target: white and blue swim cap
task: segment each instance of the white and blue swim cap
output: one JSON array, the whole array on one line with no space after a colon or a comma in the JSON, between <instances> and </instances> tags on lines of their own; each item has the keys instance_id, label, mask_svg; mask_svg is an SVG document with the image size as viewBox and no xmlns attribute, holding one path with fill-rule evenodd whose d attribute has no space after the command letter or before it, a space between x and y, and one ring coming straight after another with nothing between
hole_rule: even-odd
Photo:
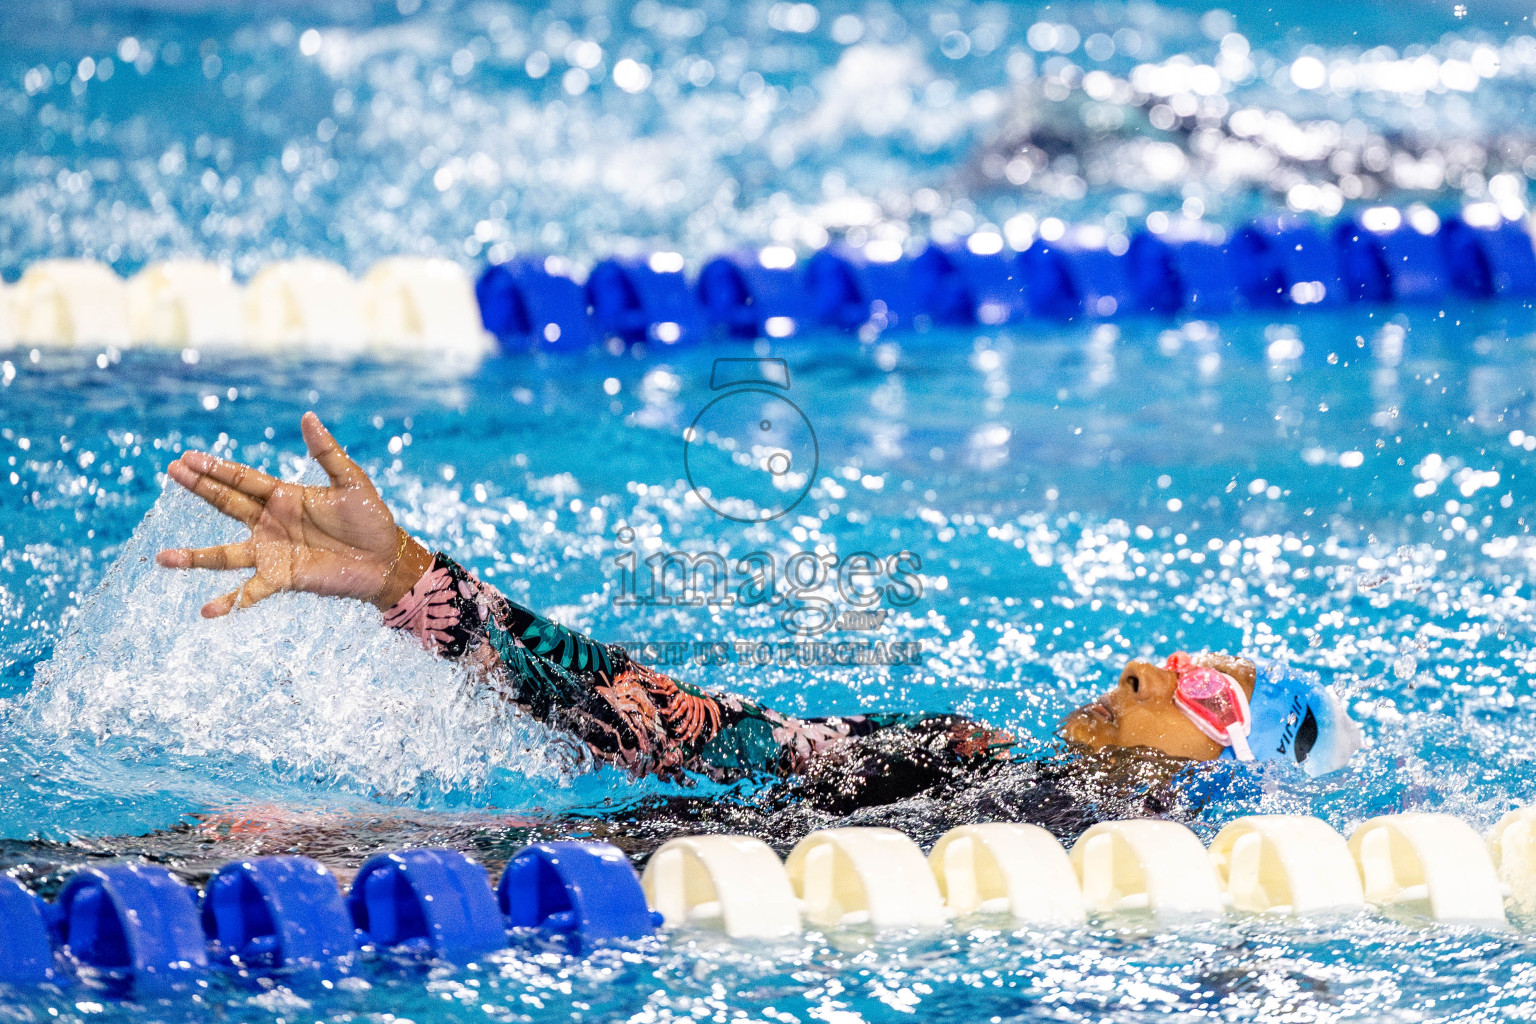
<instances>
[{"instance_id":1,"label":"white and blue swim cap","mask_svg":"<svg viewBox=\"0 0 1536 1024\"><path fill-rule=\"evenodd\" d=\"M1254 660L1256 675L1253 694L1249 702L1252 725L1246 740L1256 761L1285 760L1301 768L1313 778L1343 768L1363 740L1358 725L1349 717L1343 701L1315 674L1277 662ZM1220 756L1231 759L1236 755L1230 746Z\"/></svg>"}]
</instances>

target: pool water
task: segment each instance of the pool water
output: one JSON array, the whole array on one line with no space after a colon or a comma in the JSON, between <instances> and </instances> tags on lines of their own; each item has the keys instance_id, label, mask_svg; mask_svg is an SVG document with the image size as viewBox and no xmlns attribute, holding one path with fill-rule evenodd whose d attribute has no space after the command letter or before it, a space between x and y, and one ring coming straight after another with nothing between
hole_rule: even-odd
<instances>
[{"instance_id":1,"label":"pool water","mask_svg":"<svg viewBox=\"0 0 1536 1024\"><path fill-rule=\"evenodd\" d=\"M1281 658L1321 672L1346 696L1368 739L1347 770L1321 780L1259 768L1206 806L1174 794L1163 808L1205 836L1246 812L1313 812L1345 833L1372 814L1446 810L1482 829L1528 799L1533 779L1530 473L1536 465L1536 314L1521 305L1456 303L1105 325L1051 325L494 359L469 372L418 362L342 363L199 353L8 351L0 361L0 863L45 893L82 862L143 853L199 879L225 860L253 852L301 851L346 871L374 850L434 842L472 850L494 868L530 836L607 834L641 857L655 841L635 807L657 797L741 798L717 786L630 782L488 698L471 679L383 630L372 608L289 595L210 624L196 610L229 583L152 567L157 547L239 535L163 479L177 451L210 448L294 478L306 473L297 418L314 407L372 475L405 525L519 599L603 640L719 645L679 676L755 696L785 711L958 710L1015 732L1028 755L1058 764L1057 721L1114 682L1125 659L1202 646ZM1065 140L1084 160L1003 191L974 179L1027 54L1037 88L1050 58L1020 42L1040 19L1139 47L1125 62L1211 56L1239 29L1266 71L1243 86L1248 101L1298 109L1310 100L1274 76L1305 52L1354 62L1361 46L1425 44L1444 62L1487 38L1504 47L1506 76L1419 97L1420 152L1467 131L1487 145L1486 173L1392 198L1517 200L1491 187L1520 137L1519 13L1485 4L1463 19L1424 5L1421 38L1395 14L1295 30L1241 7L1227 20L1151 4L1033 13L993 5L829 7L811 17L793 5L687 9L656 4L527 14L492 4L455 9L403 0L394 12L329 11L316 40L298 6L231 14L80 6L77 19L10 12L0 263L6 277L48 252L97 255L123 269L180 250L230 259L239 272L304 249L358 268L406 247L475 260L536 246L583 259L627 244L680 246L689 256L763 238L809 244L826 232L955 233L1029 214L1124 218L1158 209L1234 214L1278 200L1191 163L1135 213L1126 190L1086 169L1096 135ZM1130 917L1071 932L1031 933L983 916L939 934L813 933L782 944L735 943L689 931L579 961L525 947L460 970L378 960L328 984L215 978L198 997L134 1004L85 990L0 993L6 1018L314 1020L1136 1020L1508 1020L1536 1007L1530 919L1500 934L1364 915L1302 922L1249 918L1161 927ZM820 640L921 645L915 664L855 664L741 656L793 641L783 613L824 598L849 611L835 587L807 588L780 605L640 602L629 567L671 553L906 558L922 585L888 592L883 617L839 620ZM715 357L782 359L818 458L805 495L779 519L747 524L715 513L689 485L683 432L712 401ZM946 802L904 801L847 820L894 823L927 842L937 821L987 819L1028 804L1029 779L1004 774ZM1077 793L1088 817L1131 813L1166 791L1155 771ZM846 95L870 53L912 101L889 126ZM1372 92L1318 99L1318 115L1388 133L1401 111ZM644 90L616 87L620 54L650 70ZM784 819L798 829L845 820L831 813Z\"/></svg>"},{"instance_id":2,"label":"pool water","mask_svg":"<svg viewBox=\"0 0 1536 1024\"><path fill-rule=\"evenodd\" d=\"M713 350L489 363L471 377L435 380L420 367L200 360L132 353L102 370L83 357L22 358L5 390L12 483L4 489L6 863L47 889L71 863L141 849L198 875L252 850L298 849L344 868L401 842L456 842L496 863L532 835L562 834L558 822L672 788L579 769L445 666L381 629L372 609L289 596L213 624L196 617L220 580L153 569L142 556L175 536L211 540L230 532L183 493L163 494L156 475L179 448L210 447L295 475L298 413L313 405L376 478L406 525L520 598L604 639L782 642L783 625L761 609L631 607L620 602L623 552L653 537L671 551L910 551L923 563L923 593L871 635L923 645L916 666L679 665L679 675L761 697L786 710L957 709L1018 732L1030 750L1049 757L1059 716L1112 683L1123 660L1185 646L1261 652L1320 670L1348 695L1370 742L1345 773L1313 782L1277 769L1195 817L1206 835L1242 812L1311 811L1345 830L1374 813L1445 809L1484 827L1526 798L1531 776L1529 541L1523 521L1533 326L1526 311L1492 306L1295 317L1282 346L1268 323L1151 324L984 336L933 334L864 345L840 336L774 345L820 445L822 475L791 515L766 525L732 523L691 497L681 466L682 429L708 401ZM996 920L940 937L832 936L772 951L684 933L649 950L586 963L511 954L468 975L362 974L377 989L281 996L215 988L207 997L243 1015L352 1014L660 1017L773 1008L806 1020L840 1012L887 1020L896 1014L1115 1017L1145 1006L1235 1018L1267 1006L1299 1013L1429 1011L1529 1000L1528 940L1364 919L1303 924L1243 920L1167 932L1134 922L1080 935L1012 935ZM860 817L904 824L926 809L896 805Z\"/></svg>"}]
</instances>

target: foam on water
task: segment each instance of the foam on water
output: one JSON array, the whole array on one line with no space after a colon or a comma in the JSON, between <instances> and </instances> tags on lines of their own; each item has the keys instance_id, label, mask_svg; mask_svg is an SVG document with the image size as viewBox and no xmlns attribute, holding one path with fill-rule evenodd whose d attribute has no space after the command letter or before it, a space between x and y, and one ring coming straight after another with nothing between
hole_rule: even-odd
<instances>
[{"instance_id":1,"label":"foam on water","mask_svg":"<svg viewBox=\"0 0 1536 1024\"><path fill-rule=\"evenodd\" d=\"M238 585L238 577L160 569L152 557L164 547L226 543L244 532L172 483L141 523L92 598L57 643L52 659L37 667L35 688L19 702L32 727L72 743L84 738L149 759L155 752L202 759L212 773L236 783L255 772L357 791L390 800L426 797L436 790L477 790L511 772L528 779L561 780L573 766L574 747L550 741L543 729L509 708L477 678L424 650L412 638L383 628L378 611L362 603L284 594L213 622L199 617L198 610L211 596Z\"/></svg>"}]
</instances>

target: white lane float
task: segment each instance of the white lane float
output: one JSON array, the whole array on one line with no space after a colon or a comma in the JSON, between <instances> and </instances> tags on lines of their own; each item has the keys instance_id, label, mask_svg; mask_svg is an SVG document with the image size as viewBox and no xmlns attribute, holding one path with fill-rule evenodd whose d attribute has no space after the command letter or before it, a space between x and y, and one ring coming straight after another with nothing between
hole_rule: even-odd
<instances>
[{"instance_id":1,"label":"white lane float","mask_svg":"<svg viewBox=\"0 0 1536 1024\"><path fill-rule=\"evenodd\" d=\"M1308 816L1284 815L1263 815L1240 818L1223 828L1210 845L1209 855L1233 909L1256 913L1301 914L1362 909L1365 902L1359 871L1345 839L1324 821Z\"/></svg>"},{"instance_id":2,"label":"white lane float","mask_svg":"<svg viewBox=\"0 0 1536 1024\"><path fill-rule=\"evenodd\" d=\"M237 347L243 343L245 334L243 289L236 283L227 267L200 260L172 260L148 265L127 282L127 305L131 336L136 344L179 349L184 348L208 349Z\"/></svg>"},{"instance_id":3,"label":"white lane float","mask_svg":"<svg viewBox=\"0 0 1536 1024\"><path fill-rule=\"evenodd\" d=\"M271 264L259 271L247 285L245 307L246 338L253 348L271 350L305 350L345 357L362 354L367 349L361 288L344 268L333 262L306 257Z\"/></svg>"},{"instance_id":4,"label":"white lane float","mask_svg":"<svg viewBox=\"0 0 1536 1024\"><path fill-rule=\"evenodd\" d=\"M1369 819L1355 830L1347 844L1361 872L1366 902L1379 906L1426 912L1426 916L1440 922L1499 928L1507 926L1503 903L1503 889L1486 845L1466 822L1446 814L1412 812Z\"/></svg>"},{"instance_id":5,"label":"white lane float","mask_svg":"<svg viewBox=\"0 0 1536 1024\"><path fill-rule=\"evenodd\" d=\"M101 346L127 348L131 343L125 283L111 268L99 262L75 259L46 259L30 265L16 284L12 297L16 340L19 344L54 347Z\"/></svg>"},{"instance_id":6,"label":"white lane float","mask_svg":"<svg viewBox=\"0 0 1536 1024\"><path fill-rule=\"evenodd\" d=\"M805 837L792 851L784 865L809 923L828 927L868 925L876 929L939 927L948 920L938 886L921 850L905 834L889 828L849 827L817 831Z\"/></svg>"},{"instance_id":7,"label":"white lane float","mask_svg":"<svg viewBox=\"0 0 1536 1024\"><path fill-rule=\"evenodd\" d=\"M370 269L361 282L363 315L366 335L372 349L381 353L460 356L478 358L495 351L495 339L485 330L471 280L462 267L447 259L416 257L391 257L380 261Z\"/></svg>"},{"instance_id":8,"label":"white lane float","mask_svg":"<svg viewBox=\"0 0 1536 1024\"><path fill-rule=\"evenodd\" d=\"M379 261L360 282L335 262L301 257L263 267L245 288L235 281L227 268L205 260L177 259L149 264L126 283L104 264L83 260L44 260L32 265L14 287L0 283L0 346L24 344L46 347L96 346L305 351L347 357L362 355L447 357L453 363L472 363L496 351L496 341L483 326L473 284L463 268L448 260L422 257L392 257Z\"/></svg>"},{"instance_id":9,"label":"white lane float","mask_svg":"<svg viewBox=\"0 0 1536 1024\"><path fill-rule=\"evenodd\" d=\"M1040 925L1068 925L1082 923L1086 918L1079 882L1067 853L1048 830L1032 824L990 823L956 827L941 837L928 856L929 865L951 914L960 915L976 912L1009 914L1020 921Z\"/></svg>"},{"instance_id":10,"label":"white lane float","mask_svg":"<svg viewBox=\"0 0 1536 1024\"><path fill-rule=\"evenodd\" d=\"M1488 847L1499 878L1517 909L1526 914L1536 913L1536 807L1529 806L1511 811L1502 817L1488 836Z\"/></svg>"},{"instance_id":11,"label":"white lane float","mask_svg":"<svg viewBox=\"0 0 1536 1024\"><path fill-rule=\"evenodd\" d=\"M1081 885L1088 912L1101 915L1145 909L1158 916L1183 915L1218 916L1225 910L1218 878L1204 846L1190 830L1174 822L1147 819L1098 823L1082 835L1071 849L1071 860Z\"/></svg>"},{"instance_id":12,"label":"white lane float","mask_svg":"<svg viewBox=\"0 0 1536 1024\"><path fill-rule=\"evenodd\" d=\"M732 938L772 938L798 933L801 929L799 906L788 876L777 855L764 843L752 837L718 835L686 837L667 842L650 857L640 881L650 907L662 914L666 927L688 925L716 927Z\"/></svg>"}]
</instances>

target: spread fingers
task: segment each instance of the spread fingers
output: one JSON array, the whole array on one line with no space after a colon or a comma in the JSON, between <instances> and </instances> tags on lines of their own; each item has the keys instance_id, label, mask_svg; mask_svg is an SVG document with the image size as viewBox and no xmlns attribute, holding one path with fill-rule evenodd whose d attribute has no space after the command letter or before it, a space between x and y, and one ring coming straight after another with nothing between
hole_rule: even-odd
<instances>
[{"instance_id":1,"label":"spread fingers","mask_svg":"<svg viewBox=\"0 0 1536 1024\"><path fill-rule=\"evenodd\" d=\"M249 607L273 595L278 590L261 577L256 575L236 590L223 595L209 602L200 610L203 618L216 618L228 614L232 609Z\"/></svg>"},{"instance_id":2,"label":"spread fingers","mask_svg":"<svg viewBox=\"0 0 1536 1024\"><path fill-rule=\"evenodd\" d=\"M166 568L224 570L254 568L254 552L249 541L196 549L172 549L161 551L157 556L158 564Z\"/></svg>"},{"instance_id":3,"label":"spread fingers","mask_svg":"<svg viewBox=\"0 0 1536 1024\"><path fill-rule=\"evenodd\" d=\"M355 484L359 479L366 480L366 475L340 446L313 411L305 413L301 421L301 429L309 452L327 473L333 485L343 487Z\"/></svg>"},{"instance_id":4,"label":"spread fingers","mask_svg":"<svg viewBox=\"0 0 1536 1024\"><path fill-rule=\"evenodd\" d=\"M179 459L168 467L168 475L179 484L192 492L222 513L247 525L252 524L262 513L264 505L255 499L207 475L198 472Z\"/></svg>"},{"instance_id":5,"label":"spread fingers","mask_svg":"<svg viewBox=\"0 0 1536 1024\"><path fill-rule=\"evenodd\" d=\"M216 457L203 452L186 452L178 461L197 473L211 477L235 490L260 501L265 501L280 484L279 480L261 471L240 463Z\"/></svg>"}]
</instances>

